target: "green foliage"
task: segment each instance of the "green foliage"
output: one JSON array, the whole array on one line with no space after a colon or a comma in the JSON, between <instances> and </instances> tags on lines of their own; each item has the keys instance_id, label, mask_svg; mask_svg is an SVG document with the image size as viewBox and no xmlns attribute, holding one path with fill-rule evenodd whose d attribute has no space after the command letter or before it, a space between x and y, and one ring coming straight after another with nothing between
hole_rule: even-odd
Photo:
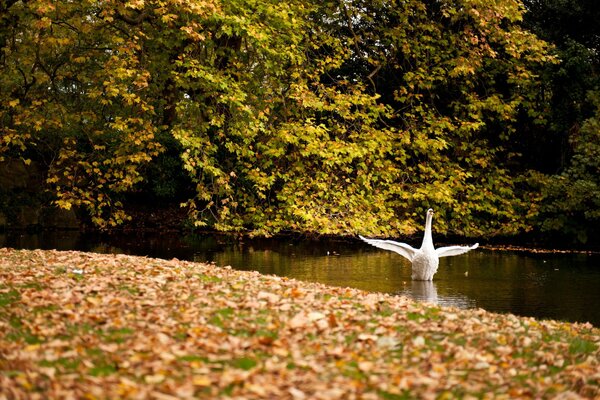
<instances>
[{"instance_id":1,"label":"green foliage","mask_svg":"<svg viewBox=\"0 0 600 400\"><path fill-rule=\"evenodd\" d=\"M548 45L520 27L522 10L518 2L461 1L428 3L411 1L394 4L382 2L356 2L348 22L365 19L351 30L360 39L360 46L370 46L371 71L383 71L373 80L374 89L393 106L395 113L391 123L399 129L392 153L401 172L396 178L387 199L392 201L395 215L409 222L411 227L419 226L425 209L432 206L445 214L438 229L469 235L494 234L510 234L530 228L522 217L527 204L514 185L519 176L508 167L519 160L511 149L519 113L527 112L535 119L541 118L533 100L537 93L538 78L533 72L538 65L554 61L547 53Z\"/></svg>"},{"instance_id":2,"label":"green foliage","mask_svg":"<svg viewBox=\"0 0 600 400\"><path fill-rule=\"evenodd\" d=\"M185 149L183 161L197 183L198 196L188 203L199 226L209 223L222 230L252 229L255 233L267 234L287 229L324 233L366 232L386 235L413 233L422 225L422 211L431 205L443 211L454 225L441 225L439 229L464 234L511 233L530 228L520 216L528 204L515 192L514 177L504 165L513 155L505 148L514 133L517 114L522 108L537 116L532 99L536 94L536 78L530 67L553 60L545 54L547 45L519 27L522 11L517 2L505 2L500 6L485 1L427 6L417 1L394 4L358 1L341 5L328 3L303 14L297 4L287 4L288 12L303 17L303 24L282 26L291 32L286 36L259 41L253 34L273 9L265 8L263 13L244 14L245 30L236 25L225 30L236 33L229 43L246 42L244 52L228 50L226 59L215 58L182 62L176 81L183 88L206 84L203 94L225 89L231 94L209 98L199 105L192 96L184 97L179 113L188 115L174 133ZM386 71L386 86L381 90L370 85L377 70ZM218 114L202 115L202 105L222 102ZM234 77L221 71L226 63L237 66Z\"/></svg>"},{"instance_id":3,"label":"green foliage","mask_svg":"<svg viewBox=\"0 0 600 400\"><path fill-rule=\"evenodd\" d=\"M543 120L536 103L539 66L553 61L547 44L522 28L522 6L516 0L403 1L355 1L349 2L222 0L209 1L145 0L122 2L53 2L38 0L34 2L8 2L0 31L0 44L3 49L0 79L1 155L41 159L48 167L47 183L58 206L86 208L94 225L112 227L127 219L121 200L136 190L150 190L162 198L192 193L184 202L195 225L267 235L286 230L320 233L411 234L421 227L423 210L433 206L442 213L438 230L467 235L508 234L531 228L522 217L529 204L516 187L521 172L511 166L520 161L509 145L516 136L518 116L523 113L536 122Z\"/></svg>"},{"instance_id":4,"label":"green foliage","mask_svg":"<svg viewBox=\"0 0 600 400\"><path fill-rule=\"evenodd\" d=\"M579 242L585 243L591 238L600 238L600 232L597 227L600 220L600 94L597 93L593 96L597 105L596 116L586 120L577 136L572 137L573 156L569 165L561 174L547 177L539 177L543 181L540 217L543 230L557 232L567 237L575 238Z\"/></svg>"},{"instance_id":5,"label":"green foliage","mask_svg":"<svg viewBox=\"0 0 600 400\"><path fill-rule=\"evenodd\" d=\"M56 195L56 204L67 209L74 206L86 208L95 224L102 226L119 224L125 217L118 201L113 200L115 194L128 191L143 178L139 175L139 166L148 162L160 151L161 145L154 140L156 129L152 119L153 107L142 95L150 77L134 30L125 31L112 19L116 10L100 9L98 2L88 1L59 3L38 1L34 2L16 2L10 7L11 25L3 30L5 44L0 93L3 151L18 150L25 159L33 152L42 153L42 157L51 159L47 182Z\"/></svg>"},{"instance_id":6,"label":"green foliage","mask_svg":"<svg viewBox=\"0 0 600 400\"><path fill-rule=\"evenodd\" d=\"M544 91L540 93L540 101L547 103L548 125L530 130L529 153L533 159L529 166L538 170L532 174L532 180L537 182L539 213L533 212L534 222L540 229L569 242L590 243L600 237L597 227L600 191L598 178L600 135L598 99L600 56L600 27L597 23L600 13L596 3L588 0L526 0L525 5L529 11L526 15L525 22L537 35L556 44L556 54L561 60L560 64L545 66L541 72L544 83Z\"/></svg>"},{"instance_id":7,"label":"green foliage","mask_svg":"<svg viewBox=\"0 0 600 400\"><path fill-rule=\"evenodd\" d=\"M572 149L569 145L571 135L576 135L584 120L591 117L594 112L594 105L588 99L588 91L597 89L600 82L598 72L600 43L597 39L600 34L600 29L597 22L600 16L597 5L593 0L524 0L527 11L524 21L525 25L542 38L555 44L554 52L562 62L543 66L540 72L543 83L539 95L538 100L546 110L547 125L523 127L528 133L522 151L525 155L527 166L546 173L553 174L565 168L572 154Z\"/></svg>"}]
</instances>

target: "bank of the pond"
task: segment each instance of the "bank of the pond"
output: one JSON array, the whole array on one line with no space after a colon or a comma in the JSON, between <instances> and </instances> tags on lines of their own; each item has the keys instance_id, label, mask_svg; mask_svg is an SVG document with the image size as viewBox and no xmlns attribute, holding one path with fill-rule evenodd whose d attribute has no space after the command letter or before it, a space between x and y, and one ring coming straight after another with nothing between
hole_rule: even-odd
<instances>
[{"instance_id":1,"label":"bank of the pond","mask_svg":"<svg viewBox=\"0 0 600 400\"><path fill-rule=\"evenodd\" d=\"M207 397L316 399L473 397L482 398L549 398L558 395L593 398L600 395L600 330L588 324L573 324L489 313L482 310L462 310L419 304L402 297L332 287L192 262L76 252L0 250L0 398L154 398L158 399Z\"/></svg>"}]
</instances>

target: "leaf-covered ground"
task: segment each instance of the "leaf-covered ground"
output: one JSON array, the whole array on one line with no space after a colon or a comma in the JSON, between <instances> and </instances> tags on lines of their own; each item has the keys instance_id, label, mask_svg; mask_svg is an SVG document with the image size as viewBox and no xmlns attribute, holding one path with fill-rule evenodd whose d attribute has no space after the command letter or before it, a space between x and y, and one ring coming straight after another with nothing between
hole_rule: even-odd
<instances>
[{"instance_id":1,"label":"leaf-covered ground","mask_svg":"<svg viewBox=\"0 0 600 400\"><path fill-rule=\"evenodd\" d=\"M495 314L479 310L457 310L416 303L405 298L326 286L192 262L89 253L0 249L0 399L71 398L107 399L122 398L151 398L160 399L208 397L305 399L500 398L592 398L600 396L600 330L588 324L574 324Z\"/></svg>"}]
</instances>

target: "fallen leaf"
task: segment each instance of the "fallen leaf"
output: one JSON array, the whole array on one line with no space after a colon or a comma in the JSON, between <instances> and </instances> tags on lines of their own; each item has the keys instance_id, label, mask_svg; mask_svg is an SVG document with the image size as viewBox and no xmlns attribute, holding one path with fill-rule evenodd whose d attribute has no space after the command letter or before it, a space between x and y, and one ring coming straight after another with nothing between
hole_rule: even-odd
<instances>
[{"instance_id":1,"label":"fallen leaf","mask_svg":"<svg viewBox=\"0 0 600 400\"><path fill-rule=\"evenodd\" d=\"M289 388L288 391L294 400L303 400L307 398L306 394L302 391L296 388L292 387L293 388Z\"/></svg>"},{"instance_id":2,"label":"fallen leaf","mask_svg":"<svg viewBox=\"0 0 600 400\"><path fill-rule=\"evenodd\" d=\"M211 381L207 376L194 376L192 381L195 386L205 387L210 386L212 382Z\"/></svg>"},{"instance_id":3,"label":"fallen leaf","mask_svg":"<svg viewBox=\"0 0 600 400\"><path fill-rule=\"evenodd\" d=\"M260 300L265 300L269 303L275 303L279 302L280 298L281 297L277 295L272 293L263 291L259 291L258 295L257 293L257 298Z\"/></svg>"},{"instance_id":4,"label":"fallen leaf","mask_svg":"<svg viewBox=\"0 0 600 400\"><path fill-rule=\"evenodd\" d=\"M152 384L156 384L161 382L165 380L165 376L162 374L156 374L152 375L146 375L144 379L146 383Z\"/></svg>"}]
</instances>

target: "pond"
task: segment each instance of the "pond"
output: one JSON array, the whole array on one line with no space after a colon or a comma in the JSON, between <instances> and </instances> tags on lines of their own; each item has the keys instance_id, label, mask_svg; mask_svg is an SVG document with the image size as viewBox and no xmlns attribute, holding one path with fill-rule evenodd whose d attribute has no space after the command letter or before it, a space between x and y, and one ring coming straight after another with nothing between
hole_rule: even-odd
<instances>
[{"instance_id":1,"label":"pond","mask_svg":"<svg viewBox=\"0 0 600 400\"><path fill-rule=\"evenodd\" d=\"M600 255L495 251L480 248L461 256L442 258L433 282L411 281L411 264L395 253L374 248L357 240L323 239L318 240L278 239L246 239L238 241L219 235L184 235L170 234L162 236L157 234L105 236L82 234L75 232L48 232L39 234L0 234L0 247L77 250L107 253L122 253L170 259L175 258L215 263L221 266L229 265L239 270L251 270L308 281L408 296L417 300L464 308L481 308L491 311L545 319L549 318L573 322L589 322L600 327Z\"/></svg>"}]
</instances>

